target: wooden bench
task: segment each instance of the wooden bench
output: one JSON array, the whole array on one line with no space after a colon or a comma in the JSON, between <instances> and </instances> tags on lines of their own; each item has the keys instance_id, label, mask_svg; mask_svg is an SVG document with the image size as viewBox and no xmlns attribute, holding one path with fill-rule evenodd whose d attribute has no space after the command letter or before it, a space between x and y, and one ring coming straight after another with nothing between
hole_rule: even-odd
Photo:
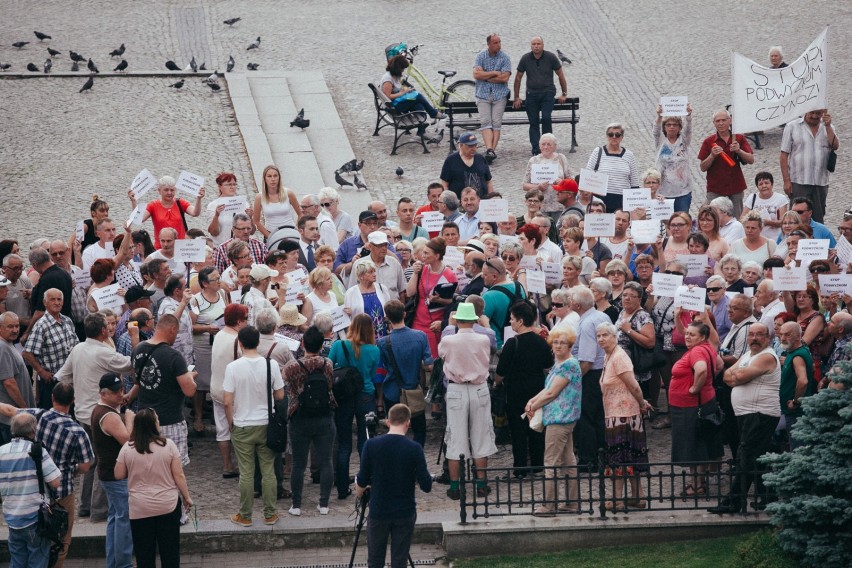
<instances>
[{"instance_id":1,"label":"wooden bench","mask_svg":"<svg viewBox=\"0 0 852 568\"><path fill-rule=\"evenodd\" d=\"M457 101L449 100L444 111L448 116L447 125L449 129L450 151L454 151L456 138L454 131L456 128L469 129L479 128L480 124L476 103L472 101ZM579 97L567 98L564 103L555 102L551 119L553 124L571 124L571 145L569 153L574 153L577 146L576 133L576 126L579 121ZM513 100L507 100L505 112L502 125L528 125L529 121L524 104L518 109L513 108Z\"/></svg>"},{"instance_id":2,"label":"wooden bench","mask_svg":"<svg viewBox=\"0 0 852 568\"><path fill-rule=\"evenodd\" d=\"M378 136L381 129L392 126L394 130L394 140L391 155L396 155L398 148L410 144L421 144L424 153L430 153L426 146L426 141L423 135L417 135L416 131L422 126L424 131L430 116L424 111L414 111L403 113L398 111L387 96L371 82L367 84L373 94L375 107L377 112L376 125L372 136ZM414 130L414 138L399 144L400 138L404 135L411 135Z\"/></svg>"}]
</instances>

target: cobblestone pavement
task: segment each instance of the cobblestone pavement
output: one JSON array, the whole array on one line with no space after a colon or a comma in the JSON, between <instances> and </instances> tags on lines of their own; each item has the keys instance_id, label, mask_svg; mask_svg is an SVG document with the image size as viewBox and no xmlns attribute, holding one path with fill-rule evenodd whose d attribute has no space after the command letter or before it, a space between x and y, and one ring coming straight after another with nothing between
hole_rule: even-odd
<instances>
[{"instance_id":1,"label":"cobblestone pavement","mask_svg":"<svg viewBox=\"0 0 852 568\"><path fill-rule=\"evenodd\" d=\"M688 0L675 9L663 2L648 0L613 5L599 0L541 0L532 14L526 5L483 1L406 3L404 17L397 2L334 0L322 4L274 0L216 2L159 0L114 9L114 4L101 0L70 3L48 0L36 12L20 1L6 7L0 29L0 62L12 62L14 72L45 59L47 45L93 57L103 71L109 67L107 53L125 41L132 71L162 71L167 58L185 66L192 55L210 69L221 68L232 53L240 72L250 60L265 69L320 69L324 73L356 154L368 162L364 174L374 196L392 204L403 195L421 197L428 182L439 175L446 145L424 156L412 145L389 157L390 135L371 136L375 110L365 83L378 81L384 68L383 47L398 41L425 45L415 63L429 78L438 79L437 69L457 69L459 79L469 75L473 59L490 31L501 32L504 48L516 64L533 34L543 35L547 49L561 48L574 61L567 69L570 93L581 97L580 149L568 157L571 168L580 169L595 145L602 144L605 124L617 120L627 124L625 145L636 153L641 168L652 165L652 124L656 102L661 94L687 94L695 109L695 151L701 138L711 132L711 112L729 102L729 51L734 49L762 63L769 45L781 44L792 62L824 25L832 23L831 111L842 139L844 125L852 123L852 108L842 93L851 75L850 61L837 46L850 44L852 6L820 0L811 3L755 1L725 7ZM187 168L210 178L223 169L236 171L243 191L253 191L244 155L225 95L213 95L192 79L180 93L167 88L170 79L100 79L90 94L78 95L82 80L51 78L0 82L4 137L0 161L0 184L4 206L0 214L2 231L28 241L47 232L68 234L94 191L109 198L116 218L130 212L124 188L143 166L160 175ZM528 156L527 128L506 127L493 170L496 188L511 199L513 210L520 210L520 183ZM829 225L849 203L849 169L841 167L849 153L844 142L829 198ZM746 177L766 168L778 175L779 129L769 132ZM61 186L64 194L57 208L43 189ZM32 29L48 30L55 39L41 45L32 35ZM55 59L54 71L69 71L67 51ZM696 201L705 193L695 160ZM556 133L566 148L569 127L557 124ZM243 20L230 29L221 22L238 14ZM263 39L260 50L245 51L258 34ZM9 44L19 40L34 40L19 51ZM406 171L401 179L393 173L398 165ZM294 188L304 193L318 188Z\"/></svg>"}]
</instances>

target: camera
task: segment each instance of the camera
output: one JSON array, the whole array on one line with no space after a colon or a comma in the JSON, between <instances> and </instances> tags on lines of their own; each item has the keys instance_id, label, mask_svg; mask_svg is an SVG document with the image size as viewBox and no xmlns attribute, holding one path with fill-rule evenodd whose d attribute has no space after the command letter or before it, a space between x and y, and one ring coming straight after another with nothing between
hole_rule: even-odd
<instances>
[{"instance_id":1,"label":"camera","mask_svg":"<svg viewBox=\"0 0 852 568\"><path fill-rule=\"evenodd\" d=\"M368 439L376 436L377 428L379 420L377 415L375 411L370 411L364 415L364 419L368 435Z\"/></svg>"}]
</instances>

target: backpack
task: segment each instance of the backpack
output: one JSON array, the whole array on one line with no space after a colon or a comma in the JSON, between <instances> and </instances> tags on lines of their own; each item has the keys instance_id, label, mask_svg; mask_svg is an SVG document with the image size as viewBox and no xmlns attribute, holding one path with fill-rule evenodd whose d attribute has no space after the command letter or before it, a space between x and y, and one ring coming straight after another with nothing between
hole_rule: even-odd
<instances>
[{"instance_id":1,"label":"backpack","mask_svg":"<svg viewBox=\"0 0 852 568\"><path fill-rule=\"evenodd\" d=\"M510 325L510 312L512 307L519 302L523 302L526 300L521 295L521 286L519 282L515 282L515 289L514 293L510 293L504 286L496 286L490 289L502 292L504 294L509 298L509 303L507 307L505 318L500 329L504 329Z\"/></svg>"},{"instance_id":2,"label":"backpack","mask_svg":"<svg viewBox=\"0 0 852 568\"><path fill-rule=\"evenodd\" d=\"M333 369L333 392L335 400L339 402L351 400L363 389L364 383L363 377L357 367L354 366L345 342L340 343L346 358L347 365Z\"/></svg>"},{"instance_id":3,"label":"backpack","mask_svg":"<svg viewBox=\"0 0 852 568\"><path fill-rule=\"evenodd\" d=\"M299 411L308 416L325 416L332 412L331 396L324 371L327 363L325 361L322 367L312 372L307 369L301 360L297 360L298 364L303 368L307 375L304 381L302 393L298 396L299 402Z\"/></svg>"}]
</instances>

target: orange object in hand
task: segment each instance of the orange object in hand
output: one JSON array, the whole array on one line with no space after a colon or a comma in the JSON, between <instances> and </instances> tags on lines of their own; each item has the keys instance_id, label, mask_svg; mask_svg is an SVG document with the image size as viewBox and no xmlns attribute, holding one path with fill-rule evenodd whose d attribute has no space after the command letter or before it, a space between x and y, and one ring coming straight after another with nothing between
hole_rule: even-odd
<instances>
[{"instance_id":1,"label":"orange object in hand","mask_svg":"<svg viewBox=\"0 0 852 568\"><path fill-rule=\"evenodd\" d=\"M723 150L721 154L719 156L725 161L728 166L733 167L736 165L734 160L732 158L727 152Z\"/></svg>"}]
</instances>

